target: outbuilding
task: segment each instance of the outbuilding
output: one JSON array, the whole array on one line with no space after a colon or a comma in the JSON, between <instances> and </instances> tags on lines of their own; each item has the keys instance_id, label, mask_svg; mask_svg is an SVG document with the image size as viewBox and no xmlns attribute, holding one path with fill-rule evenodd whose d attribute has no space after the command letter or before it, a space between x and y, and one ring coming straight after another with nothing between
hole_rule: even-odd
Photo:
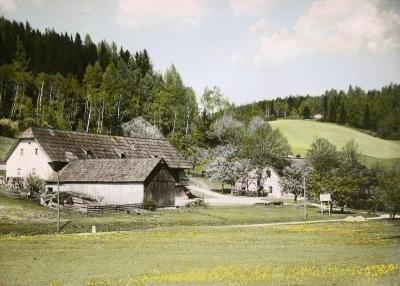
<instances>
[{"instance_id":1,"label":"outbuilding","mask_svg":"<svg viewBox=\"0 0 400 286\"><path fill-rule=\"evenodd\" d=\"M56 191L58 179L60 186L60 192L72 192L81 193L89 196L102 204L110 205L133 204L142 204L146 193L155 201L157 207L167 207L175 205L175 180L170 171L168 164L161 158L140 158L136 159L94 159L76 160L66 165L58 174L54 173L47 179L47 191Z\"/></svg>"}]
</instances>

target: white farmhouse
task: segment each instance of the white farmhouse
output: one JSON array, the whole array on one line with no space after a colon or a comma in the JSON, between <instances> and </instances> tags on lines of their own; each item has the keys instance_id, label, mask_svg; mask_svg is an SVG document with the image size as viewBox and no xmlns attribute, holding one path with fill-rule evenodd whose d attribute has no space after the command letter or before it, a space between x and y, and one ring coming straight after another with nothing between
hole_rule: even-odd
<instances>
[{"instance_id":1,"label":"white farmhouse","mask_svg":"<svg viewBox=\"0 0 400 286\"><path fill-rule=\"evenodd\" d=\"M282 198L283 194L282 193L282 189L279 182L280 182L281 178L277 171L271 167L266 167L263 171L261 182L262 182L263 190L264 195L271 198ZM256 170L250 172L248 176L235 183L235 189L244 191L257 193L257 179Z\"/></svg>"},{"instance_id":2,"label":"white farmhouse","mask_svg":"<svg viewBox=\"0 0 400 286\"><path fill-rule=\"evenodd\" d=\"M103 197L111 203L130 204L143 199L143 191L137 191L137 185L146 192L147 189L159 206L173 205L169 195L159 195L164 184L157 184L156 191L150 187L146 189L146 185L150 184L149 178L155 178L160 168L166 169L167 173L163 172L166 181L170 182L169 177L173 178L175 187L179 188L187 185L188 181L185 175L185 170L192 167L167 140L161 139L135 138L56 130L32 127L23 132L11 149L6 159L6 178L11 179L23 179L31 175L36 175L46 180L49 185L54 184L55 172L60 170L59 175L63 190L66 190L99 194L98 197ZM126 192L136 192L138 197L133 193L126 196ZM117 193L110 196L111 191ZM113 202L115 197L119 198Z\"/></svg>"}]
</instances>

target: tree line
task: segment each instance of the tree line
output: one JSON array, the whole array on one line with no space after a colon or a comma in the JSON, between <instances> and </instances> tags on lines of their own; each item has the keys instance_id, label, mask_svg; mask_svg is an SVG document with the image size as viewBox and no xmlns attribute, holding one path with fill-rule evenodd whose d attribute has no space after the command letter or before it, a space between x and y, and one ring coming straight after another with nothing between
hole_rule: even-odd
<instances>
[{"instance_id":1,"label":"tree line","mask_svg":"<svg viewBox=\"0 0 400 286\"><path fill-rule=\"evenodd\" d=\"M383 87L379 90L373 90L365 91L359 87L355 87L349 86L347 91L331 89L318 96L289 96L285 98L279 98L271 100L265 100L237 107L234 112L238 118L248 121L255 116L261 116L270 120L281 118L296 118L309 119L316 118L322 121L335 123L365 130L374 135L387 139L400 139L400 85L393 83Z\"/></svg>"},{"instance_id":2,"label":"tree line","mask_svg":"<svg viewBox=\"0 0 400 286\"><path fill-rule=\"evenodd\" d=\"M53 30L47 30L43 33L30 27L29 23L24 24L0 18L0 47L1 51L0 64L0 117L18 123L20 131L29 126L39 126L116 135L122 134L122 125L134 118L142 117L158 128L165 135L171 134L178 138L190 136L198 113L198 107L194 91L183 83L181 76L173 65L162 74L154 70L152 62L146 50L131 53L123 48L118 49L114 43L108 44L105 40L97 44L92 43L88 34L83 44L78 33L73 40L71 35L57 33Z\"/></svg>"}]
</instances>

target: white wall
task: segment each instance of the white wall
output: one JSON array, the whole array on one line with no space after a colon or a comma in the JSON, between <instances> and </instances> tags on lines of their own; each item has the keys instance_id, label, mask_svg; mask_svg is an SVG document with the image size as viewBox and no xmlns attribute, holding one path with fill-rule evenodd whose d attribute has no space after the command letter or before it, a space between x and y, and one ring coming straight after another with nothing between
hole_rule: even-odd
<instances>
[{"instance_id":1,"label":"white wall","mask_svg":"<svg viewBox=\"0 0 400 286\"><path fill-rule=\"evenodd\" d=\"M280 176L272 168L266 167L268 168L264 169L261 182L263 183L264 192L268 192L268 197L277 198L282 198L282 188L279 183L280 181ZM237 182L235 185L236 188L240 189L243 187L253 192L257 192L257 179L255 171L249 173L249 177L245 180ZM267 170L270 171L270 177L267 176ZM270 192L270 187L272 188L272 192Z\"/></svg>"},{"instance_id":2,"label":"white wall","mask_svg":"<svg viewBox=\"0 0 400 286\"><path fill-rule=\"evenodd\" d=\"M136 184L132 183L128 184L109 183L111 184L91 183L66 183L60 185L60 192L75 192L87 194L89 196L96 199L101 203L108 204L139 204L143 203L144 192L144 188L143 184ZM57 184L52 184L47 186L47 188L52 187L54 192L58 191L57 190Z\"/></svg>"},{"instance_id":3,"label":"white wall","mask_svg":"<svg viewBox=\"0 0 400 286\"><path fill-rule=\"evenodd\" d=\"M6 177L26 177L34 173L44 179L47 179L49 175L53 172L49 164L48 163L49 159L37 142L33 139L22 139L18 144L11 155L8 159L6 163ZM21 154L21 149L23 149L23 154ZM37 149L37 155L35 150Z\"/></svg>"}]
</instances>

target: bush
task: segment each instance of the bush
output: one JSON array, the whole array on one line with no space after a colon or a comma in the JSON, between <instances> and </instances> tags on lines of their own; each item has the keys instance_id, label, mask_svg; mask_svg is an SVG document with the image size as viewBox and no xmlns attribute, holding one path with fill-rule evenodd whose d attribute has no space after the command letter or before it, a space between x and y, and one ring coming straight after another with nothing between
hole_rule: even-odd
<instances>
[{"instance_id":1,"label":"bush","mask_svg":"<svg viewBox=\"0 0 400 286\"><path fill-rule=\"evenodd\" d=\"M18 125L17 123L9 119L3 118L1 119L0 120L0 136L15 138L19 132Z\"/></svg>"},{"instance_id":2,"label":"bush","mask_svg":"<svg viewBox=\"0 0 400 286\"><path fill-rule=\"evenodd\" d=\"M44 191L45 189L45 181L39 177L34 175L31 175L27 177L26 182L26 186L27 190L34 194L35 193L40 193Z\"/></svg>"},{"instance_id":3,"label":"bush","mask_svg":"<svg viewBox=\"0 0 400 286\"><path fill-rule=\"evenodd\" d=\"M156 204L154 200L153 200L149 194L145 194L144 196L143 203L143 209L149 210L152 211L156 210Z\"/></svg>"}]
</instances>

